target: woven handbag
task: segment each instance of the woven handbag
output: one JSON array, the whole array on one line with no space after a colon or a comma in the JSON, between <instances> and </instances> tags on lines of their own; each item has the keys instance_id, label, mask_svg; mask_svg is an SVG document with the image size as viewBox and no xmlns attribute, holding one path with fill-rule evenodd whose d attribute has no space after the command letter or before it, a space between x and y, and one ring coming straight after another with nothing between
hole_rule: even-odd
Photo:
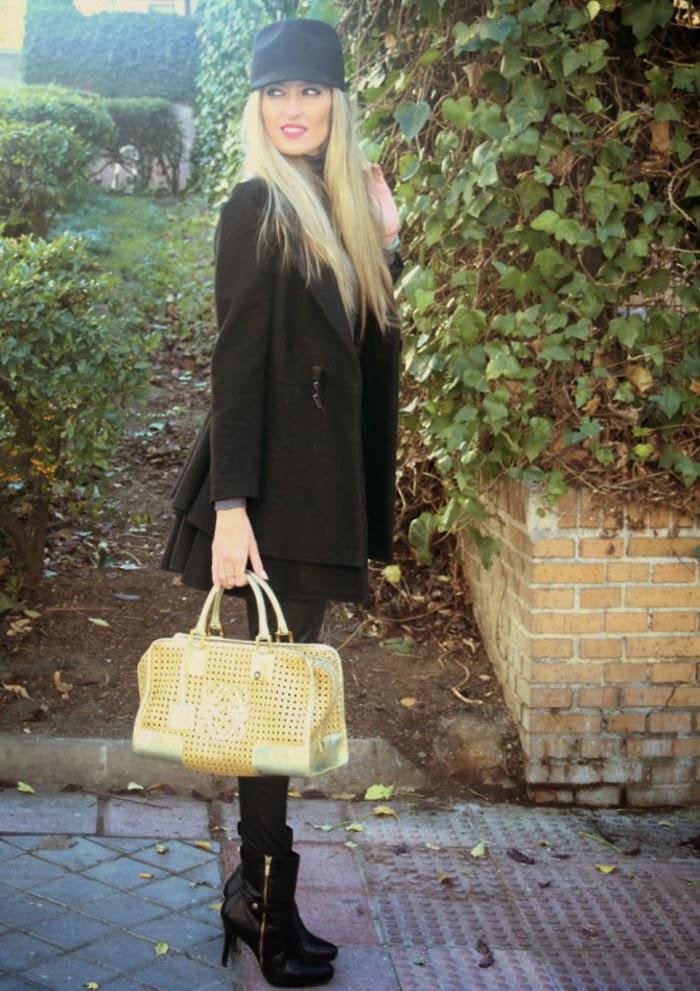
<instances>
[{"instance_id":1,"label":"woven handbag","mask_svg":"<svg viewBox=\"0 0 700 991\"><path fill-rule=\"evenodd\" d=\"M226 638L219 618L223 587L212 586L194 629L153 641L139 660L137 672L140 702L133 729L132 748L137 754L179 762L188 767L220 775L243 776L273 775L314 776L347 763L348 751L341 658L335 648L326 644L296 643L286 623L280 604L269 584L247 569L245 573L257 603L259 629L254 641ZM274 641L270 634L262 591L269 597L278 623Z\"/></svg>"}]
</instances>

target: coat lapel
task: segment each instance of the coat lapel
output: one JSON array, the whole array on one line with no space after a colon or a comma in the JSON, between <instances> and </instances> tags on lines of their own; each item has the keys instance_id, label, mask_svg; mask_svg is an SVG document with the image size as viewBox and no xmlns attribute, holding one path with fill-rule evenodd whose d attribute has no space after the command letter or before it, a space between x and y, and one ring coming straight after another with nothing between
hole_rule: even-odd
<instances>
[{"instance_id":1,"label":"coat lapel","mask_svg":"<svg viewBox=\"0 0 700 991\"><path fill-rule=\"evenodd\" d=\"M342 301L336 278L330 267L324 264L321 268L321 278L312 277L310 283L310 289L326 317L341 340L351 353L357 359L356 349L354 344L352 332Z\"/></svg>"}]
</instances>

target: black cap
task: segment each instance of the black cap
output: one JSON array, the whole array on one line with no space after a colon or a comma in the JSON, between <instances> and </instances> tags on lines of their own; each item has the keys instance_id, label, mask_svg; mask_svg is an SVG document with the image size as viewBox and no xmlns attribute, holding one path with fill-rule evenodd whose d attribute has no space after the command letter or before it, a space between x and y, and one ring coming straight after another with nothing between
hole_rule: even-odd
<instances>
[{"instance_id":1,"label":"black cap","mask_svg":"<svg viewBox=\"0 0 700 991\"><path fill-rule=\"evenodd\" d=\"M340 39L334 28L326 22L311 18L288 18L273 22L262 27L253 41L250 87L255 89L277 81L298 79L346 89L343 55Z\"/></svg>"}]
</instances>

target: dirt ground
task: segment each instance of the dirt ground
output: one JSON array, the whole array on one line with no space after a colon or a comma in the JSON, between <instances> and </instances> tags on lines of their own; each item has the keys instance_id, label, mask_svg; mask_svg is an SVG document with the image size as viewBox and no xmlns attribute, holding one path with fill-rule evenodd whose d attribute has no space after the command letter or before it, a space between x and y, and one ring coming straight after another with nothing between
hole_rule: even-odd
<instances>
[{"instance_id":1,"label":"dirt ground","mask_svg":"<svg viewBox=\"0 0 700 991\"><path fill-rule=\"evenodd\" d=\"M178 575L158 569L158 562L173 519L168 497L205 410L208 368L166 348L154 363L150 401L134 411L128 431L113 459L113 488L96 528L82 529L60 513L53 514L43 580L36 596L26 603L32 614L5 614L0 626L4 646L0 655L0 726L2 731L63 736L129 737L138 702L136 664L151 640L193 627L206 593L183 586ZM453 575L445 574L446 555L432 569L417 564L404 536L397 537L397 559L402 571L401 588L395 588L382 576L382 565L371 567L373 600L369 606L329 602L323 638L340 649L344 663L348 728L351 736L383 736L430 775L435 791L456 787L434 766L433 751L440 719L464 713L465 706L482 705L497 712L505 704L471 614ZM247 638L244 602L225 597L222 617L227 636Z\"/></svg>"}]
</instances>

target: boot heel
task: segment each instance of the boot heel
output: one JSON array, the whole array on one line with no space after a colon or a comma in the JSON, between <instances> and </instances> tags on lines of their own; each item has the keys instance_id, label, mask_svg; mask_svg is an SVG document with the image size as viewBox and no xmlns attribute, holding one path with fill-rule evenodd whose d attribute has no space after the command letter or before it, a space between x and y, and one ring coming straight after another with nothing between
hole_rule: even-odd
<instances>
[{"instance_id":1,"label":"boot heel","mask_svg":"<svg viewBox=\"0 0 700 991\"><path fill-rule=\"evenodd\" d=\"M221 962L223 967L227 966L231 953L239 953L240 951L237 934L233 930L227 922L225 922L225 936Z\"/></svg>"}]
</instances>

